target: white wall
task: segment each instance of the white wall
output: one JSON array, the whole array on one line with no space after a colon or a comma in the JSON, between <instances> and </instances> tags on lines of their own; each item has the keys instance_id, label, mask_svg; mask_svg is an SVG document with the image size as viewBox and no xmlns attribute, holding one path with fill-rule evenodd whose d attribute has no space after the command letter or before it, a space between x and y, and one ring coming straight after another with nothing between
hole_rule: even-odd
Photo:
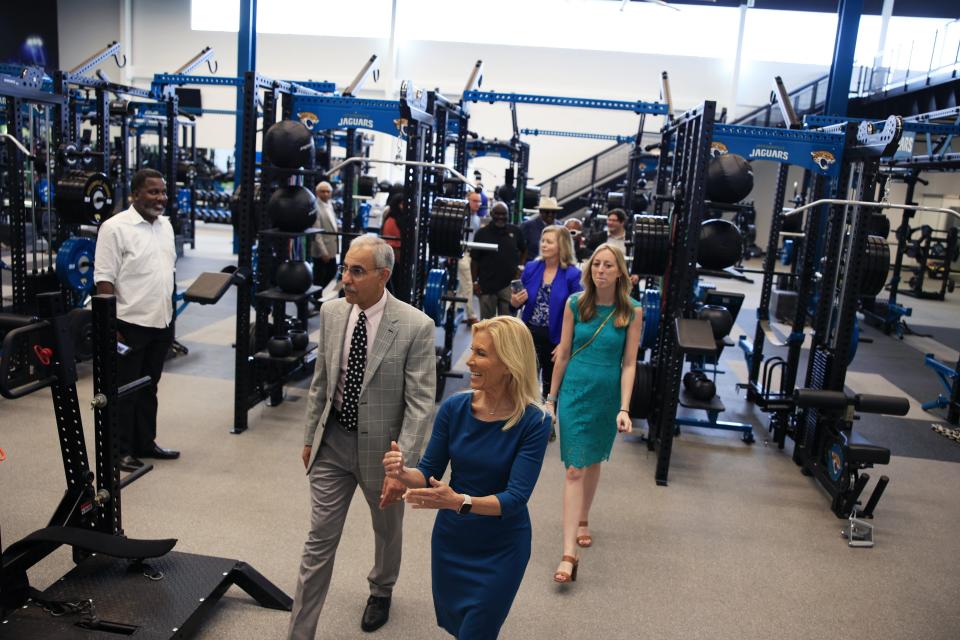
<instances>
[{"instance_id":1,"label":"white wall","mask_svg":"<svg viewBox=\"0 0 960 640\"><path fill-rule=\"evenodd\" d=\"M414 41L400 43L395 74L367 87L363 95L384 97L384 88L394 92L403 78L429 89L438 88L447 96L458 97L477 58L485 63L484 90L627 100L658 100L660 71L669 71L675 108L684 110L712 98L735 114L766 103L776 74L781 76L788 87L797 87L828 72L824 66L775 63L745 63L741 68L738 90L733 94L731 63L719 59L618 53L550 48L497 46L442 42ZM59 0L58 7L61 64L67 69L113 40L119 40L131 56L134 84L147 86L154 73L173 71L207 45L215 48L221 76L236 75L236 34L220 32L197 32L190 30L190 0ZM345 87L371 54L377 53L389 71L389 42L384 39L265 35L257 39L257 69L266 76L288 79L328 80ZM639 120L634 114L621 112L518 105L519 127L618 134L634 134ZM610 146L610 142L536 136L526 137L531 146L531 178L541 181ZM511 120L507 104L473 104L470 128L485 137L510 138ZM213 148L233 148L234 124L232 117L207 115L198 124L198 145ZM776 169L765 170L758 162L758 187L753 194L760 214L759 227L772 199L772 179ZM231 109L236 105L233 89L203 88L205 107ZM479 159L474 165L497 174L497 179L485 174L484 181L489 187L501 180L506 163L497 159ZM383 158L395 154L395 139L380 133L373 154ZM132 7L132 36L126 43L121 37L123 7ZM935 193L958 193L956 178L945 177L946 185L936 184ZM123 74L107 61L102 68L114 79ZM647 119L647 130L656 131L660 118ZM319 19L315 16L296 16L291 19ZM207 73L205 66L193 73Z\"/></svg>"},{"instance_id":2,"label":"white wall","mask_svg":"<svg viewBox=\"0 0 960 640\"><path fill-rule=\"evenodd\" d=\"M523 47L488 46L441 42L411 41L400 45L393 89L403 78L454 97L459 94L476 59L485 60L484 89L552 95L655 101L659 96L660 71L669 70L675 106L684 110L706 99L716 99L724 105L732 105L731 64L714 59ZM220 32L197 32L190 30L190 0L128 0L132 8L132 42L120 42L132 55L134 83L145 87L155 72L171 72L205 46L214 46L220 66L218 75L236 74L236 34ZM258 37L258 71L268 76L296 79L330 80L344 86L372 53L384 60L389 57L389 42L383 39L326 38L264 34ZM123 0L59 0L59 15L61 56L64 66L72 66L113 39L120 40ZM639 119L631 113L519 105L518 112L520 127L626 134L635 133ZM531 136L531 177L542 180L609 146L610 142ZM475 105L470 128L485 137L508 138L512 132L507 104ZM761 67L743 68L737 101L749 105L765 102L774 71ZM234 125L229 117L205 115L198 127L200 145L219 148L233 147ZM790 83L800 84L825 72L824 68L795 65L777 70ZM203 88L205 107L234 108L234 92L227 89ZM478 163L502 174L505 162L488 159ZM383 77L378 85L369 85L368 95L383 97L383 86L389 84ZM103 68L115 79L122 73L107 62ZM660 118L648 118L647 129L656 131ZM382 154L393 148L392 140L377 145ZM206 73L205 66L195 73Z\"/></svg>"}]
</instances>

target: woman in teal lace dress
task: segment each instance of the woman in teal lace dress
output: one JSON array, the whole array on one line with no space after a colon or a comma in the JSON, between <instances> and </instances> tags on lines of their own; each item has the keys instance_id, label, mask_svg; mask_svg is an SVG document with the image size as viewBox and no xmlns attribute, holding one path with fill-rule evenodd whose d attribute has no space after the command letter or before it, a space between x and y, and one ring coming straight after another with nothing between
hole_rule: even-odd
<instances>
[{"instance_id":1,"label":"woman in teal lace dress","mask_svg":"<svg viewBox=\"0 0 960 640\"><path fill-rule=\"evenodd\" d=\"M592 539L588 526L588 515L599 482L601 463L609 458L617 432L630 432L632 428L629 410L636 366L636 358L642 324L642 307L629 297L631 282L624 257L619 248L602 243L593 253L583 277L584 292L570 296L564 312L563 327L547 403L547 410L556 409L560 432L561 458L566 468L563 507L563 555L553 578L557 583L575 581L579 562L577 547L591 547Z\"/></svg>"}]
</instances>

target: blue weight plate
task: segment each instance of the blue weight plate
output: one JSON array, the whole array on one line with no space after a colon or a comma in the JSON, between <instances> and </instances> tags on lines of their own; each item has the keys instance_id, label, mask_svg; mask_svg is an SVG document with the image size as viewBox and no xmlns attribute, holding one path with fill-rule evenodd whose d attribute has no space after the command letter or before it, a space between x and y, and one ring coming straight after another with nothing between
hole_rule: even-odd
<instances>
[{"instance_id":1,"label":"blue weight plate","mask_svg":"<svg viewBox=\"0 0 960 640\"><path fill-rule=\"evenodd\" d=\"M641 349L651 349L655 344L657 336L660 318L660 314L661 294L659 290L653 289L645 289L642 296L643 312L643 325L641 339Z\"/></svg>"},{"instance_id":2,"label":"blue weight plate","mask_svg":"<svg viewBox=\"0 0 960 640\"><path fill-rule=\"evenodd\" d=\"M76 237L65 241L58 250L56 262L56 274L61 283L66 287L78 292L87 292L92 290L94 286L94 260L96 244L92 239Z\"/></svg>"},{"instance_id":3,"label":"blue weight plate","mask_svg":"<svg viewBox=\"0 0 960 640\"><path fill-rule=\"evenodd\" d=\"M441 299L442 295L446 292L448 283L448 272L444 269L430 269L424 291L424 311L428 316L434 320L436 327L442 324L444 311Z\"/></svg>"},{"instance_id":4,"label":"blue weight plate","mask_svg":"<svg viewBox=\"0 0 960 640\"><path fill-rule=\"evenodd\" d=\"M859 343L860 333L859 319L854 317L854 322L852 332L850 345L849 349L847 366L850 366L856 355Z\"/></svg>"}]
</instances>

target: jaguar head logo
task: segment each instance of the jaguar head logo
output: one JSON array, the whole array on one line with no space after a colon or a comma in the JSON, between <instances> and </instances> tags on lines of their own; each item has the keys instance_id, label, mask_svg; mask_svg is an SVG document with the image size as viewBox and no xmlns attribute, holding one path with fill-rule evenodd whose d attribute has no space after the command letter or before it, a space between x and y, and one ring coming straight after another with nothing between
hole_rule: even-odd
<instances>
[{"instance_id":1,"label":"jaguar head logo","mask_svg":"<svg viewBox=\"0 0 960 640\"><path fill-rule=\"evenodd\" d=\"M828 151L824 151L815 151L811 152L811 155L815 164L823 171L827 171L836 161L835 155Z\"/></svg>"},{"instance_id":2,"label":"jaguar head logo","mask_svg":"<svg viewBox=\"0 0 960 640\"><path fill-rule=\"evenodd\" d=\"M299 115L299 120L308 130L312 130L318 121L318 116L311 112L300 112Z\"/></svg>"}]
</instances>

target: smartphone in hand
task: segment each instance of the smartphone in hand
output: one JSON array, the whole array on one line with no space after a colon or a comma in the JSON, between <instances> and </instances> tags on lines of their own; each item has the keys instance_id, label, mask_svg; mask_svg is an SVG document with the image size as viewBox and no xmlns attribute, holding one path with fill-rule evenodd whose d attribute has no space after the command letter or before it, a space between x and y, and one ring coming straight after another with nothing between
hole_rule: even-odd
<instances>
[{"instance_id":1,"label":"smartphone in hand","mask_svg":"<svg viewBox=\"0 0 960 640\"><path fill-rule=\"evenodd\" d=\"M511 281L510 286L512 292L517 293L524 290L525 287L520 279L516 279Z\"/></svg>"}]
</instances>

